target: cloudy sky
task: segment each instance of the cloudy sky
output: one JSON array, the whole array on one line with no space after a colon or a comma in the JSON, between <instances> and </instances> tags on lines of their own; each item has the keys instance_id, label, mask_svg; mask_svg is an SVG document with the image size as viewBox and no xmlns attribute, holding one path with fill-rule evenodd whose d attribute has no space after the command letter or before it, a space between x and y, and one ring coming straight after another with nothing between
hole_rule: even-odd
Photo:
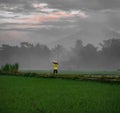
<instances>
[{"instance_id":1,"label":"cloudy sky","mask_svg":"<svg viewBox=\"0 0 120 113\"><path fill-rule=\"evenodd\" d=\"M120 0L0 0L0 44L5 43L13 44L17 44L23 41L27 41L33 43L40 43L50 45L56 43L60 43L64 42L64 44L71 45L72 41L78 39L82 39L84 43L91 43L96 45L103 40L111 38L119 38L120 36Z\"/></svg>"}]
</instances>

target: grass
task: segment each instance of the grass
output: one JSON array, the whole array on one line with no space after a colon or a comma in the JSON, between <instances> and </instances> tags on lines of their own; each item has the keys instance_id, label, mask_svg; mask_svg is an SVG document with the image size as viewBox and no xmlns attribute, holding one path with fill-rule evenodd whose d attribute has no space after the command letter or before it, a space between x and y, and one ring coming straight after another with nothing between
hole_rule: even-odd
<instances>
[{"instance_id":1,"label":"grass","mask_svg":"<svg viewBox=\"0 0 120 113\"><path fill-rule=\"evenodd\" d=\"M0 76L0 113L120 113L120 84L114 84L102 83L87 81L66 80L61 79L45 78L34 78L26 77L6 76Z\"/></svg>"}]
</instances>

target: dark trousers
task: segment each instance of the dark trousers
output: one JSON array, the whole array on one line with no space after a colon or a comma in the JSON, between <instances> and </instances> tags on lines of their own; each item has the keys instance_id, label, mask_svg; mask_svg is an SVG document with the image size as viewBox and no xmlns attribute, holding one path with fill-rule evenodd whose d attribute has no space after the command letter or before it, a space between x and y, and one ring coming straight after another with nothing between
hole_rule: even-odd
<instances>
[{"instance_id":1,"label":"dark trousers","mask_svg":"<svg viewBox=\"0 0 120 113\"><path fill-rule=\"evenodd\" d=\"M54 69L56 70L53 70L53 73L54 75L58 73L58 70Z\"/></svg>"}]
</instances>

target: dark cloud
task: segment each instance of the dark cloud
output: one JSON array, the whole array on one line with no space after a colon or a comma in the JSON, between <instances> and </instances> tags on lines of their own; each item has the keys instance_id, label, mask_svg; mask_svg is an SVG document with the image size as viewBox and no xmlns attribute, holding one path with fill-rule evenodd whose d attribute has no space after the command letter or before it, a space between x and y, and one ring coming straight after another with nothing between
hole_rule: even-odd
<instances>
[{"instance_id":1,"label":"dark cloud","mask_svg":"<svg viewBox=\"0 0 120 113\"><path fill-rule=\"evenodd\" d=\"M25 0L0 0L0 3L11 4L21 4L19 3L23 4L28 2Z\"/></svg>"},{"instance_id":2,"label":"dark cloud","mask_svg":"<svg viewBox=\"0 0 120 113\"><path fill-rule=\"evenodd\" d=\"M27 13L27 14L35 11L35 10L32 5L32 1L30 0L29 1L23 0L0 0L0 10L8 11L18 13Z\"/></svg>"},{"instance_id":3,"label":"dark cloud","mask_svg":"<svg viewBox=\"0 0 120 113\"><path fill-rule=\"evenodd\" d=\"M109 27L111 27L116 30L120 31L120 10L113 10L115 11L110 11L107 13L106 13L108 17Z\"/></svg>"},{"instance_id":4,"label":"dark cloud","mask_svg":"<svg viewBox=\"0 0 120 113\"><path fill-rule=\"evenodd\" d=\"M120 0L98 0L98 2L99 2L102 9L115 9L113 8L117 9L115 8L120 8Z\"/></svg>"},{"instance_id":5,"label":"dark cloud","mask_svg":"<svg viewBox=\"0 0 120 113\"><path fill-rule=\"evenodd\" d=\"M101 9L99 10L104 9L119 8L120 6L120 1L118 0L43 0L46 2L50 4L52 5L50 6L57 8L66 10L73 9L90 9L97 10Z\"/></svg>"},{"instance_id":6,"label":"dark cloud","mask_svg":"<svg viewBox=\"0 0 120 113\"><path fill-rule=\"evenodd\" d=\"M32 2L33 3L48 3L53 9L53 7L59 9L67 10L76 9L89 9L96 10L107 9L120 8L120 0L43 0L45 1L39 0L28 0L30 1L24 0L0 0L0 3L3 4L23 4L24 6L24 8L29 9L33 8L30 6Z\"/></svg>"},{"instance_id":7,"label":"dark cloud","mask_svg":"<svg viewBox=\"0 0 120 113\"><path fill-rule=\"evenodd\" d=\"M63 0L65 1L61 0L56 0L54 1L50 0L46 0L44 1L52 5L52 7L53 7L66 10L73 9L87 9L85 8L89 9L87 8L93 8L97 7L98 3L96 0L73 0L75 1L71 0Z\"/></svg>"}]
</instances>

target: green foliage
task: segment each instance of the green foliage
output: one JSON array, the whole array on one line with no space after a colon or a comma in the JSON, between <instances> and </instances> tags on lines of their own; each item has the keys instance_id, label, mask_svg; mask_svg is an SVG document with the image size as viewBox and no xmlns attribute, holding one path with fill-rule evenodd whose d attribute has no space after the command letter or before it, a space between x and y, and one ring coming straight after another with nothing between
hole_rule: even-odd
<instances>
[{"instance_id":1,"label":"green foliage","mask_svg":"<svg viewBox=\"0 0 120 113\"><path fill-rule=\"evenodd\" d=\"M0 67L2 68L1 69L0 68L1 72L10 73L17 73L19 69L19 64L17 63L13 64L6 64Z\"/></svg>"},{"instance_id":2,"label":"green foliage","mask_svg":"<svg viewBox=\"0 0 120 113\"><path fill-rule=\"evenodd\" d=\"M4 64L6 65L2 66L1 70L6 71L4 72L9 72L10 68L10 65L8 64Z\"/></svg>"},{"instance_id":3,"label":"green foliage","mask_svg":"<svg viewBox=\"0 0 120 113\"><path fill-rule=\"evenodd\" d=\"M18 72L19 66L18 62L17 64L16 62L14 65L14 71L17 72Z\"/></svg>"},{"instance_id":4,"label":"green foliage","mask_svg":"<svg viewBox=\"0 0 120 113\"><path fill-rule=\"evenodd\" d=\"M36 78L25 77L5 76L0 76L0 112L3 113L55 113L120 113L120 84L110 84L94 82L86 81L65 80L61 79L56 79L50 78L52 79Z\"/></svg>"}]
</instances>

